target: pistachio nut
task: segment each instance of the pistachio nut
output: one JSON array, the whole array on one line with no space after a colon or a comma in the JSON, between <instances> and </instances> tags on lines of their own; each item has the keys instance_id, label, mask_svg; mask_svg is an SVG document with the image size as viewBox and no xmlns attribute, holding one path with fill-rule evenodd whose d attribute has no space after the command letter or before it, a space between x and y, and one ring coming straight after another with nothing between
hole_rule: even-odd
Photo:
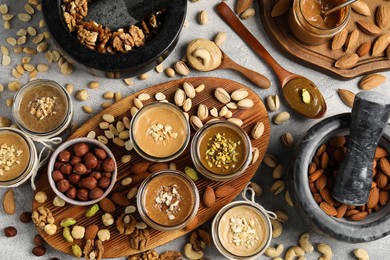
<instances>
[{"instance_id":1,"label":"pistachio nut","mask_svg":"<svg viewBox=\"0 0 390 260\"><path fill-rule=\"evenodd\" d=\"M68 227L73 225L76 224L77 221L73 218L67 218L63 219L60 223L60 226L63 227Z\"/></svg>"},{"instance_id":2,"label":"pistachio nut","mask_svg":"<svg viewBox=\"0 0 390 260\"><path fill-rule=\"evenodd\" d=\"M95 203L97 204L92 205L87 211L86 210L85 217L91 217L95 215L99 210L100 208L99 209L99 204Z\"/></svg>"}]
</instances>

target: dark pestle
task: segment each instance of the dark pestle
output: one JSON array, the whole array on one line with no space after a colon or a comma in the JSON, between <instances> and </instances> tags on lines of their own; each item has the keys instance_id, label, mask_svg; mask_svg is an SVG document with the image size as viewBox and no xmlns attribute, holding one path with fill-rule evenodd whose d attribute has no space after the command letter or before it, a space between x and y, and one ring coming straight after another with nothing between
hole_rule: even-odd
<instances>
[{"instance_id":1,"label":"dark pestle","mask_svg":"<svg viewBox=\"0 0 390 260\"><path fill-rule=\"evenodd\" d=\"M389 119L390 113L390 97L382 93L371 91L363 91L356 95L351 114L350 138L347 151L342 164L337 171L337 175L332 193L334 198L340 202L350 205L358 206L363 205L367 202L372 183L372 175L374 155L379 141L383 133Z\"/></svg>"}]
</instances>

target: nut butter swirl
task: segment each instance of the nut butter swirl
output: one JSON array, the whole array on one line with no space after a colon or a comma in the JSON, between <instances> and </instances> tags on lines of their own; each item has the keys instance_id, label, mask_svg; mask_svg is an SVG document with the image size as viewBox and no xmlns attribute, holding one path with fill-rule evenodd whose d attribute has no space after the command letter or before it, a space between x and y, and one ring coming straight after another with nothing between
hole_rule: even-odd
<instances>
[{"instance_id":1,"label":"nut butter swirl","mask_svg":"<svg viewBox=\"0 0 390 260\"><path fill-rule=\"evenodd\" d=\"M199 71L209 71L213 70L217 68L221 65L222 59L222 53L218 46L214 42L204 39L196 39L191 41L187 47L186 55L189 63L193 68Z\"/></svg>"}]
</instances>

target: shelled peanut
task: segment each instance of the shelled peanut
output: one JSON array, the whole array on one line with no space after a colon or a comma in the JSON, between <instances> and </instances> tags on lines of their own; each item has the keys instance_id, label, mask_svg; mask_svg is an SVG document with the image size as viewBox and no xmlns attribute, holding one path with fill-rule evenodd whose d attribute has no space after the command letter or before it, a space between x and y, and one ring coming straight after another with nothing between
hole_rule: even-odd
<instances>
[{"instance_id":1,"label":"shelled peanut","mask_svg":"<svg viewBox=\"0 0 390 260\"><path fill-rule=\"evenodd\" d=\"M315 200L326 214L339 218L346 218L352 221L359 221L365 219L370 213L380 211L382 207L387 204L389 197L390 184L389 180L390 174L390 165L388 157L388 152L383 148L378 146L373 164L373 180L371 190L366 204L362 206L352 206L340 203L333 198L330 193L332 189L334 181L337 175L337 170L343 161L347 148L348 136L338 136L332 138L329 142L320 146L317 150L309 166L308 172L309 186Z\"/></svg>"}]
</instances>

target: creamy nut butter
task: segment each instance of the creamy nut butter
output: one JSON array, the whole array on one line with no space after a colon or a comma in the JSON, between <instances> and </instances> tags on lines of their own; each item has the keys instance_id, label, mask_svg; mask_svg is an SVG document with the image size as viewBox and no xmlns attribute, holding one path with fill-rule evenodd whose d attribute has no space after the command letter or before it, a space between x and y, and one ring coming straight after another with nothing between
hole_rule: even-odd
<instances>
[{"instance_id":1,"label":"creamy nut butter","mask_svg":"<svg viewBox=\"0 0 390 260\"><path fill-rule=\"evenodd\" d=\"M170 160L179 155L185 148L189 141L189 125L183 113L174 105L166 103L157 102L145 106L139 111L133 119L131 125L131 139L137 152L142 156L150 160Z\"/></svg>"}]
</instances>

